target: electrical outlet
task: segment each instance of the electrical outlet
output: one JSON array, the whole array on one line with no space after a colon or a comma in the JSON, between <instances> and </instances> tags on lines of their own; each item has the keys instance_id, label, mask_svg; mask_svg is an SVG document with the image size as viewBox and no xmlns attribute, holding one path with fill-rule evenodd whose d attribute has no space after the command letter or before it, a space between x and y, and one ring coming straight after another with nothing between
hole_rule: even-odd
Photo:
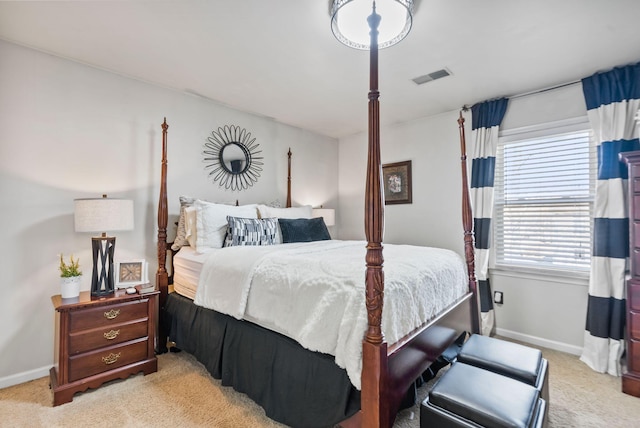
<instances>
[{"instance_id":1,"label":"electrical outlet","mask_svg":"<svg viewBox=\"0 0 640 428\"><path fill-rule=\"evenodd\" d=\"M494 291L494 303L499 304L503 304L503 292L499 291Z\"/></svg>"}]
</instances>

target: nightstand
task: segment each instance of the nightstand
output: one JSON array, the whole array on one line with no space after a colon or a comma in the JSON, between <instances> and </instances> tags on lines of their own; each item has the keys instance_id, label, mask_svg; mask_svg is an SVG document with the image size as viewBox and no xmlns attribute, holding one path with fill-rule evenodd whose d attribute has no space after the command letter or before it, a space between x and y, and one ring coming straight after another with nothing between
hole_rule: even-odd
<instances>
[{"instance_id":1,"label":"nightstand","mask_svg":"<svg viewBox=\"0 0 640 428\"><path fill-rule=\"evenodd\" d=\"M55 333L54 366L50 371L50 385L54 395L54 406L72 401L74 394L92 388L97 388L105 382L120 378L124 378L142 371L146 375L157 371L157 361L154 350L159 291L142 294L126 294L124 290L117 290L113 295L92 298L89 291L81 292L78 298L62 299L60 295L51 296L55 311Z\"/></svg>"}]
</instances>

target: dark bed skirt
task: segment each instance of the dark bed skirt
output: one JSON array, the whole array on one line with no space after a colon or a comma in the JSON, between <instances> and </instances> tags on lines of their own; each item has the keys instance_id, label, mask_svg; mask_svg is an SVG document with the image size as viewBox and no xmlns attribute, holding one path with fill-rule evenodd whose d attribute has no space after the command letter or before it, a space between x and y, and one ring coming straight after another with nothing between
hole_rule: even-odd
<instances>
[{"instance_id":1,"label":"dark bed skirt","mask_svg":"<svg viewBox=\"0 0 640 428\"><path fill-rule=\"evenodd\" d=\"M243 321L196 305L189 299L176 293L170 293L161 318L170 340L179 348L195 356L216 379L220 379L223 385L232 387L237 391L244 393L265 409L266 415L272 419L293 427L330 427L356 413L360 407L360 392L350 382L346 372L335 364L333 356L310 351L299 345L296 341L247 321Z\"/></svg>"}]
</instances>

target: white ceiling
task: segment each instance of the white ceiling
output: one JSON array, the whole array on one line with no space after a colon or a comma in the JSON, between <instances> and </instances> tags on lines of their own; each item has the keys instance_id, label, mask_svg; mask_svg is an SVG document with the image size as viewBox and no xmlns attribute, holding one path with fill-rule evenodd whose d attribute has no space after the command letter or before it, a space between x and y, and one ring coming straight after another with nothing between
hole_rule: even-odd
<instances>
[{"instance_id":1,"label":"white ceiling","mask_svg":"<svg viewBox=\"0 0 640 428\"><path fill-rule=\"evenodd\" d=\"M179 91L199 95L242 110L273 118L281 122L337 138L367 130L368 52L350 49L339 43L331 32L327 0L204 0L158 1L0 1L0 38ZM514 95L571 82L612 67L640 61L640 0L419 0L411 33L399 45L380 51L381 123L387 125L441 113L491 98ZM418 87L410 79L447 67L453 75Z\"/></svg>"}]
</instances>

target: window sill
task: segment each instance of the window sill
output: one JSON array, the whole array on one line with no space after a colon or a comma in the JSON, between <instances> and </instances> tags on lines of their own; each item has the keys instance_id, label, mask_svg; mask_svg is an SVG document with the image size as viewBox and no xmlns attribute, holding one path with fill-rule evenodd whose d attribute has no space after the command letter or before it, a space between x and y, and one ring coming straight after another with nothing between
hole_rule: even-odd
<instances>
[{"instance_id":1,"label":"window sill","mask_svg":"<svg viewBox=\"0 0 640 428\"><path fill-rule=\"evenodd\" d=\"M489 270L491 275L496 275L506 277L520 278L550 282L555 282L565 284L579 285L588 287L589 283L589 272L582 272L560 271L549 269L539 269L522 267L504 266L499 266Z\"/></svg>"}]
</instances>

